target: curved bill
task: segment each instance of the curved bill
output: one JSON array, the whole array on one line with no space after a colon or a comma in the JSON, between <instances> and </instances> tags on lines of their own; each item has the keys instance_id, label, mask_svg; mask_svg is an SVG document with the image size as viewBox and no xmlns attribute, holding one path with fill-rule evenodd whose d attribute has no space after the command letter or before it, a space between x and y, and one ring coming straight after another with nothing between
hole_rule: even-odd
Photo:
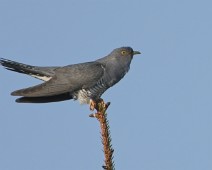
<instances>
[{"instance_id":1,"label":"curved bill","mask_svg":"<svg viewBox=\"0 0 212 170\"><path fill-rule=\"evenodd\" d=\"M137 51L133 51L133 55L141 54L141 52Z\"/></svg>"}]
</instances>

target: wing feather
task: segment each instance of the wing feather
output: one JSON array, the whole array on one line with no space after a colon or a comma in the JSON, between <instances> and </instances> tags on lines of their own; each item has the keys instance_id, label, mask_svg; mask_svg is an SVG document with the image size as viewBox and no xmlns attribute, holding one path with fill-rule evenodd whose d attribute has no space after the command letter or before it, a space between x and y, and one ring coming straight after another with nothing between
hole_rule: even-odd
<instances>
[{"instance_id":1,"label":"wing feather","mask_svg":"<svg viewBox=\"0 0 212 170\"><path fill-rule=\"evenodd\" d=\"M84 88L88 88L93 86L97 81L101 79L104 73L104 66L101 64L97 62L89 62L85 63L79 64L64 66L66 67L61 67L55 70L55 75L48 81L44 83L31 87L23 89L18 90L11 93L11 95L15 96L34 97L52 96L57 95L68 92L72 93L77 90Z\"/></svg>"}]
</instances>

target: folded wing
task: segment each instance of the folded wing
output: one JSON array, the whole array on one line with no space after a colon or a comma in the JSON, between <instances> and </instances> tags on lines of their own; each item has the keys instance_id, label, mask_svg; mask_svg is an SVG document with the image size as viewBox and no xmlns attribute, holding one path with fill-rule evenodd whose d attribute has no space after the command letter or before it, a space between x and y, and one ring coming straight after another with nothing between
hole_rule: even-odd
<instances>
[{"instance_id":1,"label":"folded wing","mask_svg":"<svg viewBox=\"0 0 212 170\"><path fill-rule=\"evenodd\" d=\"M48 81L44 83L31 87L23 89L18 90L11 93L11 95L16 96L32 97L36 97L53 96L63 94L69 92L70 94L74 92L83 88L88 88L93 86L97 81L101 79L104 73L104 66L101 64L97 62L88 62L86 63L79 64L64 66L66 67L61 67L55 70L55 75Z\"/></svg>"}]
</instances>

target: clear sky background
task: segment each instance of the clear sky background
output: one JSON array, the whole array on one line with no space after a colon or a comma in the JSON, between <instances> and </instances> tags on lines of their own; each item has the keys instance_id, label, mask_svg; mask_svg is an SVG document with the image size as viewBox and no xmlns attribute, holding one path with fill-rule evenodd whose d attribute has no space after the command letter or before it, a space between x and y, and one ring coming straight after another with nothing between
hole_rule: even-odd
<instances>
[{"instance_id":1,"label":"clear sky background","mask_svg":"<svg viewBox=\"0 0 212 170\"><path fill-rule=\"evenodd\" d=\"M114 159L117 170L212 170L212 44L212 2L208 0L142 0L126 1L98 0L76 1L70 0L0 0L0 56L5 58L29 64L46 66L65 65L88 61L92 61L108 54L115 48L123 46L130 46L141 51L142 55L135 56L131 65L131 69L121 82L107 91L103 96L106 101L110 101L111 105L107 112L111 127L112 143L115 150ZM97 121L88 117L90 113L87 105L80 106L78 102L70 101L47 104L15 104L15 97L10 96L11 91L40 83L40 81L27 76L5 70L0 67L0 99L1 103L0 112L0 170L100 170L104 159L100 140L99 125Z\"/></svg>"}]
</instances>

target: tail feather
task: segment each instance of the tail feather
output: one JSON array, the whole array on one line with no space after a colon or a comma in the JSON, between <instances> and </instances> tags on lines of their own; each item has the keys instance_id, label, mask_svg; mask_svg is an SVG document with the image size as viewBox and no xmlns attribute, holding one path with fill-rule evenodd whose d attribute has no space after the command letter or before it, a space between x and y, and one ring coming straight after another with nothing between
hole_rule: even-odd
<instances>
[{"instance_id":1,"label":"tail feather","mask_svg":"<svg viewBox=\"0 0 212 170\"><path fill-rule=\"evenodd\" d=\"M4 66L6 69L12 71L25 74L39 79L44 81L48 81L54 74L54 70L58 67L41 67L33 66L21 63L6 59L2 58L0 58L0 65Z\"/></svg>"},{"instance_id":2,"label":"tail feather","mask_svg":"<svg viewBox=\"0 0 212 170\"><path fill-rule=\"evenodd\" d=\"M45 103L56 102L68 100L73 99L72 95L69 94L69 93L66 93L62 94L53 96L39 97L23 97L16 99L16 102L19 103Z\"/></svg>"},{"instance_id":3,"label":"tail feather","mask_svg":"<svg viewBox=\"0 0 212 170\"><path fill-rule=\"evenodd\" d=\"M7 69L11 71L15 71L15 72L27 74L34 73L35 66L28 65L17 62L10 60L2 58L0 60L0 64L6 68Z\"/></svg>"}]
</instances>

